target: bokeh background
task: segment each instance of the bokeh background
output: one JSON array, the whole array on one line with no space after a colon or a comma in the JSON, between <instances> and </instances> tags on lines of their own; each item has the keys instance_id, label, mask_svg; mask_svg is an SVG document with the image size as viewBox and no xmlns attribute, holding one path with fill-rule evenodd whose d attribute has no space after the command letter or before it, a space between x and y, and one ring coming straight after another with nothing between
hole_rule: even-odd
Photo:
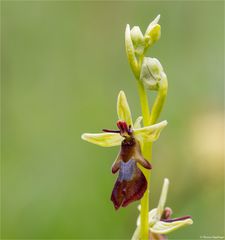
<instances>
[{"instance_id":1,"label":"bokeh background","mask_svg":"<svg viewBox=\"0 0 225 240\"><path fill-rule=\"evenodd\" d=\"M194 224L169 235L169 239L198 239L202 236L224 236L224 193L224 127L223 123L224 35L224 1L178 1L136 2L132 1L114 2L40 1L1 1L1 8L2 130L2 186L1 239L128 239L132 236L138 214L137 207L138 203L134 203L127 208L115 212L109 199L115 179L110 169L119 148L102 148L82 141L80 135L84 132L99 132L103 128L115 128L116 117L116 100L119 90L123 89L126 93L134 118L140 115L140 106L135 81L127 62L124 45L124 32L126 24L139 25L144 32L149 23L157 14L161 13L162 38L147 54L156 57L161 61L169 81L169 91L166 104L160 120L168 119L169 124L154 146L151 186L151 209L157 205L164 177L168 177L171 181L167 203L174 211L174 217L190 214L193 218ZM150 102L155 97L151 95Z\"/></svg>"}]
</instances>

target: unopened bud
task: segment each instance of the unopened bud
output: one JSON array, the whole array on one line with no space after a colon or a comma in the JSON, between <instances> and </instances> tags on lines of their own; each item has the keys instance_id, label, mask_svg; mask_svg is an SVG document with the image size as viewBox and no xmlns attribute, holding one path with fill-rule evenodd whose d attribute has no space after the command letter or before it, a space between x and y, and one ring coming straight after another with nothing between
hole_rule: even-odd
<instances>
[{"instance_id":1,"label":"unopened bud","mask_svg":"<svg viewBox=\"0 0 225 240\"><path fill-rule=\"evenodd\" d=\"M151 43L153 43L159 40L161 35L161 26L158 24L156 24L152 29L149 34Z\"/></svg>"},{"instance_id":2,"label":"unopened bud","mask_svg":"<svg viewBox=\"0 0 225 240\"><path fill-rule=\"evenodd\" d=\"M163 70L161 63L156 58L152 58L149 57L145 58L144 58L141 71L140 78L143 83L147 89L154 90L158 90L160 82L162 78Z\"/></svg>"},{"instance_id":3,"label":"unopened bud","mask_svg":"<svg viewBox=\"0 0 225 240\"><path fill-rule=\"evenodd\" d=\"M139 27L138 26L134 26L131 30L130 35L131 33L131 38L133 42L134 46L135 45L139 43L143 43L144 39L143 35Z\"/></svg>"},{"instance_id":4,"label":"unopened bud","mask_svg":"<svg viewBox=\"0 0 225 240\"><path fill-rule=\"evenodd\" d=\"M148 35L149 35L149 34L155 25L157 25L159 21L160 17L160 15L158 15L149 25L147 28L146 33L145 31L145 36Z\"/></svg>"},{"instance_id":5,"label":"unopened bud","mask_svg":"<svg viewBox=\"0 0 225 240\"><path fill-rule=\"evenodd\" d=\"M138 55L144 54L143 53L145 46L145 42L144 37L139 27L138 26L134 26L131 30L130 35L131 33L131 37L135 51Z\"/></svg>"},{"instance_id":6,"label":"unopened bud","mask_svg":"<svg viewBox=\"0 0 225 240\"><path fill-rule=\"evenodd\" d=\"M158 25L159 18L160 20L160 15L158 15L149 25L145 33L145 40L148 46L152 45L155 42L160 39L161 33L161 28L159 24Z\"/></svg>"}]
</instances>

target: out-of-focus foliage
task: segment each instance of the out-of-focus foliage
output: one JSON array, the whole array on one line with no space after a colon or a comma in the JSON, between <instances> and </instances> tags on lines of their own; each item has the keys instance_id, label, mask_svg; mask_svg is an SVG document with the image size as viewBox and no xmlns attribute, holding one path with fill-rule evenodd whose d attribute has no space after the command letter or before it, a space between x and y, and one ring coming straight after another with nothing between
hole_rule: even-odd
<instances>
[{"instance_id":1,"label":"out-of-focus foliage","mask_svg":"<svg viewBox=\"0 0 225 240\"><path fill-rule=\"evenodd\" d=\"M223 182L224 173L223 162L224 133L223 118L224 17L224 2L204 1L115 2L25 1L2 1L1 13L2 126L2 211L1 215L2 225L1 237L5 239L64 238L76 239L107 238L130 238L135 228L138 202L128 208L115 211L109 199L115 178L110 169L119 148L104 149L82 141L79 136L84 132L98 132L103 128L115 128L116 117L116 97L121 88L125 91L135 119L140 113L140 108L136 84L126 59L124 43L124 32L126 24L139 25L143 31L157 14L161 14L162 37L159 42L148 54L152 57L157 57L161 62L168 77L169 85L169 94L161 119L167 119L169 124L154 147L150 208L156 207L164 177L169 177L171 184L167 203L179 217L190 212L194 221L193 225L169 235L170 239L198 239L203 235L223 236L224 213Z\"/></svg>"}]
</instances>

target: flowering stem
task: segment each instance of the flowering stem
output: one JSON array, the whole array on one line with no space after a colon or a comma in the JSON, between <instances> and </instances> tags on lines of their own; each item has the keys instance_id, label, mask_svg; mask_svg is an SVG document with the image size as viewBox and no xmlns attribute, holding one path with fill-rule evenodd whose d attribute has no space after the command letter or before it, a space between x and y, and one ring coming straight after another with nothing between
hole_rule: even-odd
<instances>
[{"instance_id":1,"label":"flowering stem","mask_svg":"<svg viewBox=\"0 0 225 240\"><path fill-rule=\"evenodd\" d=\"M150 123L150 113L148 101L148 97L145 90L144 86L142 82L138 80L137 82L138 84L138 89L140 100L142 112L144 126L148 126Z\"/></svg>"},{"instance_id":2,"label":"flowering stem","mask_svg":"<svg viewBox=\"0 0 225 240\"><path fill-rule=\"evenodd\" d=\"M147 170L143 168L141 169L146 178L148 185L147 190L141 200L141 211L140 215L141 217L140 238L142 240L147 240L148 238L149 226L148 222L149 202L150 179L150 171ZM150 123L150 111L149 109L148 98L142 82L138 81L138 89L140 100L142 111L143 120L144 126L148 126ZM151 161L152 153L152 143L148 142L143 142L142 147L142 151L144 158L148 160L149 162Z\"/></svg>"},{"instance_id":3,"label":"flowering stem","mask_svg":"<svg viewBox=\"0 0 225 240\"><path fill-rule=\"evenodd\" d=\"M160 26L157 24L160 16L156 16L158 17L151 23L147 29L145 36L143 36L138 26L131 29L128 23L125 32L125 41L126 51L129 63L137 81L140 100L142 112L144 126L148 126L154 124L158 118L163 106L167 92L167 80L166 76L162 70L160 63L155 67L159 69L152 69L155 71L161 71L162 78L160 82L159 80L157 91L157 96L153 104L152 110L151 114L149 106L148 98L144 84L141 78L145 53L150 45L149 42L146 46L146 44L150 38L152 43L156 41L160 38ZM140 214L141 222L140 226L138 226L134 234L132 239L149 240L149 223L148 219L149 205L150 177L150 171L140 166L139 166L146 178L147 182L147 190L141 200L141 210ZM142 153L145 159L151 162L152 154L152 142L141 142ZM142 48L144 44L144 47L142 53L136 49L137 45ZM155 76L149 76L149 72L146 73L149 78Z\"/></svg>"},{"instance_id":4,"label":"flowering stem","mask_svg":"<svg viewBox=\"0 0 225 240\"><path fill-rule=\"evenodd\" d=\"M137 81L138 85L138 89L140 100L142 112L144 126L146 126L154 124L159 116L166 98L168 85L166 76L165 75L163 80L162 78L162 83L158 91L157 96L155 100L153 105L151 115L150 112L148 100L148 97L145 90L143 83L139 80ZM141 169L147 180L148 186L147 190L141 200L141 210L140 214L141 218L140 235L140 239L143 240L147 240L149 237L149 223L148 219L149 205L150 180L151 172L141 167ZM142 151L144 158L151 162L152 158L152 143L150 142L143 142L142 145Z\"/></svg>"},{"instance_id":5,"label":"flowering stem","mask_svg":"<svg viewBox=\"0 0 225 240\"><path fill-rule=\"evenodd\" d=\"M142 240L146 240L148 239L149 231L149 223L148 219L149 205L149 201L150 183L150 178L151 172L143 168L142 169L143 173L145 176L147 180L148 186L147 190L141 200L141 210L140 214L141 218L141 222L140 239ZM151 161L152 151L152 144L150 143L143 143L143 156L149 161Z\"/></svg>"}]
</instances>

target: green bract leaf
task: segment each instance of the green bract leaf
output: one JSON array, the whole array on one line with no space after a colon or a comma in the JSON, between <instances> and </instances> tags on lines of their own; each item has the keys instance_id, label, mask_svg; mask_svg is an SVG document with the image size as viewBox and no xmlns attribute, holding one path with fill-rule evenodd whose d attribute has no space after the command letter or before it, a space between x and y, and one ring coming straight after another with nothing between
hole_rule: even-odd
<instances>
[{"instance_id":1,"label":"green bract leaf","mask_svg":"<svg viewBox=\"0 0 225 240\"><path fill-rule=\"evenodd\" d=\"M117 146L121 144L121 142L123 139L121 135L116 133L100 133L94 134L86 133L81 136L82 139L94 144L104 147L108 147Z\"/></svg>"},{"instance_id":2,"label":"green bract leaf","mask_svg":"<svg viewBox=\"0 0 225 240\"><path fill-rule=\"evenodd\" d=\"M150 229L151 232L159 234L167 234L179 228L184 226L191 225L193 223L192 219L186 219L184 220L172 222L169 222L159 221L154 224Z\"/></svg>"},{"instance_id":3,"label":"green bract leaf","mask_svg":"<svg viewBox=\"0 0 225 240\"><path fill-rule=\"evenodd\" d=\"M162 190L160 198L157 209L156 220L159 221L161 217L164 210L167 197L168 190L169 186L169 180L166 178L165 177Z\"/></svg>"},{"instance_id":4,"label":"green bract leaf","mask_svg":"<svg viewBox=\"0 0 225 240\"><path fill-rule=\"evenodd\" d=\"M127 57L132 69L133 73L137 76L138 64L135 54L135 51L131 37L130 27L129 24L127 24L125 32L125 45L126 49Z\"/></svg>"},{"instance_id":5,"label":"green bract leaf","mask_svg":"<svg viewBox=\"0 0 225 240\"><path fill-rule=\"evenodd\" d=\"M145 127L137 129L134 129L134 134L137 139L141 141L143 140L148 142L152 142L157 140L163 128L167 125L167 121L160 122L160 123Z\"/></svg>"},{"instance_id":6,"label":"green bract leaf","mask_svg":"<svg viewBox=\"0 0 225 240\"><path fill-rule=\"evenodd\" d=\"M126 122L129 127L129 125L133 126L131 114L130 109L128 104L127 99L124 92L122 91L121 90L118 96L117 105L117 109L118 119Z\"/></svg>"}]
</instances>

